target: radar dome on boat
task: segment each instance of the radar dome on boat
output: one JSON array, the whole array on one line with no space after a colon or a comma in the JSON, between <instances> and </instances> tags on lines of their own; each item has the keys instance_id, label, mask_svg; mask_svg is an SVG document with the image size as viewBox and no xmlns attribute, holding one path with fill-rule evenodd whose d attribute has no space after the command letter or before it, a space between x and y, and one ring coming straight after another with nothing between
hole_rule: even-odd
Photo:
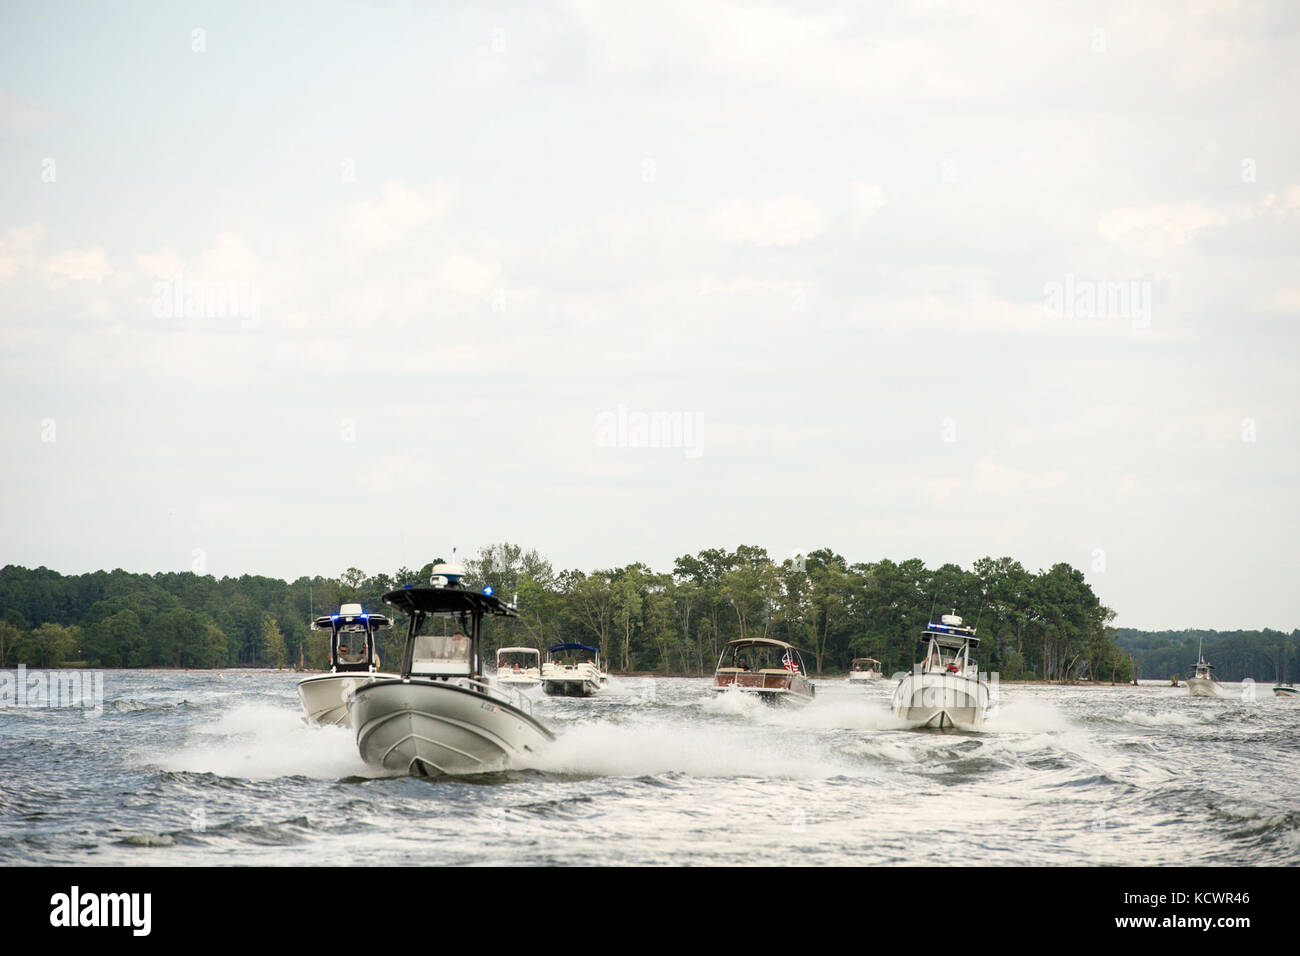
<instances>
[{"instance_id":1,"label":"radar dome on boat","mask_svg":"<svg viewBox=\"0 0 1300 956\"><path fill-rule=\"evenodd\" d=\"M436 587L444 587L450 584L457 584L465 574L465 569L461 565L446 563L441 563L434 566L431 573L430 584Z\"/></svg>"},{"instance_id":2,"label":"radar dome on boat","mask_svg":"<svg viewBox=\"0 0 1300 956\"><path fill-rule=\"evenodd\" d=\"M358 616L362 614L362 605L359 603L341 604L339 612L340 616Z\"/></svg>"},{"instance_id":3,"label":"radar dome on boat","mask_svg":"<svg viewBox=\"0 0 1300 956\"><path fill-rule=\"evenodd\" d=\"M954 614L944 614L941 618L941 623L951 626L962 626L963 622L962 618L958 615Z\"/></svg>"}]
</instances>

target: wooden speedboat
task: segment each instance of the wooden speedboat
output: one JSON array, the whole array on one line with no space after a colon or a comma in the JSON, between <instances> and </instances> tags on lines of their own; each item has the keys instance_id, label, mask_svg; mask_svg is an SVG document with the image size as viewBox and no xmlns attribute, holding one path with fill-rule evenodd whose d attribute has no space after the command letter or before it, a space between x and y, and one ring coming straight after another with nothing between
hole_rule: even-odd
<instances>
[{"instance_id":1,"label":"wooden speedboat","mask_svg":"<svg viewBox=\"0 0 1300 956\"><path fill-rule=\"evenodd\" d=\"M742 638L730 642L724 647L715 671L713 690L718 693L732 692L755 696L768 704L808 704L815 697L815 686L809 678L800 653L792 644L769 638Z\"/></svg>"}]
</instances>

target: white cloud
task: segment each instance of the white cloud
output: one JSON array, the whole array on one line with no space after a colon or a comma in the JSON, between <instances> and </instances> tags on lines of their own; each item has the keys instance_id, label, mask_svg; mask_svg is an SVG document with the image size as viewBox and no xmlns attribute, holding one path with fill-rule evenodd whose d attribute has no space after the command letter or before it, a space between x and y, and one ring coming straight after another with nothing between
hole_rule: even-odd
<instances>
[{"instance_id":1,"label":"white cloud","mask_svg":"<svg viewBox=\"0 0 1300 956\"><path fill-rule=\"evenodd\" d=\"M1032 472L1005 466L985 457L975 463L974 490L981 494L993 494L1007 496L1016 496L1032 491L1058 487L1065 484L1068 474L1063 468L1040 472Z\"/></svg>"},{"instance_id":2,"label":"white cloud","mask_svg":"<svg viewBox=\"0 0 1300 956\"><path fill-rule=\"evenodd\" d=\"M0 282L6 281L22 270L31 269L36 259L36 247L44 232L43 226L37 222L28 226L11 228L0 242Z\"/></svg>"},{"instance_id":3,"label":"white cloud","mask_svg":"<svg viewBox=\"0 0 1300 956\"><path fill-rule=\"evenodd\" d=\"M184 261L175 249L167 248L155 254L143 253L137 254L135 258L138 265L147 275L159 279L170 279L184 271Z\"/></svg>"},{"instance_id":4,"label":"white cloud","mask_svg":"<svg viewBox=\"0 0 1300 956\"><path fill-rule=\"evenodd\" d=\"M784 195L764 200L737 199L715 208L707 219L708 227L719 237L729 242L750 243L760 246L778 246L798 244L814 238L824 231L828 223L827 215L812 200L796 195Z\"/></svg>"},{"instance_id":5,"label":"white cloud","mask_svg":"<svg viewBox=\"0 0 1300 956\"><path fill-rule=\"evenodd\" d=\"M379 198L362 200L347 207L344 216L344 236L347 243L361 253L391 245L401 239L409 231L432 222L441 217L455 200L458 190L446 183L434 182L418 187L409 187L399 181L389 181L384 184Z\"/></svg>"},{"instance_id":6,"label":"white cloud","mask_svg":"<svg viewBox=\"0 0 1300 956\"><path fill-rule=\"evenodd\" d=\"M467 255L456 254L449 257L440 264L433 276L433 288L440 291L445 291L468 297L480 297L488 295L497 283L501 273L500 263L478 259Z\"/></svg>"},{"instance_id":7,"label":"white cloud","mask_svg":"<svg viewBox=\"0 0 1300 956\"><path fill-rule=\"evenodd\" d=\"M884 191L880 186L874 183L862 181L855 181L850 184L850 204L853 214L853 229L855 233L860 232L868 220L876 214L888 201Z\"/></svg>"},{"instance_id":8,"label":"white cloud","mask_svg":"<svg viewBox=\"0 0 1300 956\"><path fill-rule=\"evenodd\" d=\"M56 118L54 114L37 103L17 95L0 90L0 127L27 129L47 126L54 122Z\"/></svg>"},{"instance_id":9,"label":"white cloud","mask_svg":"<svg viewBox=\"0 0 1300 956\"><path fill-rule=\"evenodd\" d=\"M89 281L99 283L114 274L104 247L98 245L81 248L67 247L48 253L43 253L40 248L46 232L42 224L34 223L26 226L11 228L0 242L0 282L6 282L23 272L30 272L46 283L68 280L76 282Z\"/></svg>"},{"instance_id":10,"label":"white cloud","mask_svg":"<svg viewBox=\"0 0 1300 956\"><path fill-rule=\"evenodd\" d=\"M67 249L54 254L47 261L45 266L51 276L76 281L92 281L97 283L114 274L103 247L96 246L85 249Z\"/></svg>"},{"instance_id":11,"label":"white cloud","mask_svg":"<svg viewBox=\"0 0 1300 956\"><path fill-rule=\"evenodd\" d=\"M1098 217L1097 232L1105 239L1131 247L1146 255L1158 258L1163 256L1172 249L1186 244L1208 226L1225 224L1228 220L1228 214L1197 203L1167 204L1138 207L1122 207L1109 210Z\"/></svg>"}]
</instances>

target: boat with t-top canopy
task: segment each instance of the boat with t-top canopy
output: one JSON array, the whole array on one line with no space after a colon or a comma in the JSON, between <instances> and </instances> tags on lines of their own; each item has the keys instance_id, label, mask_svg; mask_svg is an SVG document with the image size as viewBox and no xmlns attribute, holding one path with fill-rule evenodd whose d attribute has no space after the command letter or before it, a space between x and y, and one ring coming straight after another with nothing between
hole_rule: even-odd
<instances>
[{"instance_id":1,"label":"boat with t-top canopy","mask_svg":"<svg viewBox=\"0 0 1300 956\"><path fill-rule=\"evenodd\" d=\"M913 672L904 675L894 692L891 703L894 715L914 727L950 728L976 730L982 728L990 701L990 687L986 678L980 674L971 652L979 643L975 627L966 627L955 613L942 615L939 624L928 623L919 640L925 647L925 658L914 666Z\"/></svg>"},{"instance_id":2,"label":"boat with t-top canopy","mask_svg":"<svg viewBox=\"0 0 1300 956\"><path fill-rule=\"evenodd\" d=\"M487 682L480 659L484 616L517 617L516 610L496 597L489 586L477 591L465 586L463 568L442 563L434 567L429 587L409 586L383 595L384 602L408 616L408 629L400 673L396 677L373 680L358 687L348 703L359 752L368 764L417 776L462 775L507 769L524 763L555 740L552 732L533 716L531 703L522 692Z\"/></svg>"},{"instance_id":3,"label":"boat with t-top canopy","mask_svg":"<svg viewBox=\"0 0 1300 956\"><path fill-rule=\"evenodd\" d=\"M312 630L328 630L330 634L330 673L301 680L297 688L307 722L313 724L348 726L349 722L347 700L357 687L373 679L397 675L379 673L380 661L376 645L376 631L392 627L391 619L383 614L365 612L359 602L341 605L338 613L317 617L311 624Z\"/></svg>"}]
</instances>

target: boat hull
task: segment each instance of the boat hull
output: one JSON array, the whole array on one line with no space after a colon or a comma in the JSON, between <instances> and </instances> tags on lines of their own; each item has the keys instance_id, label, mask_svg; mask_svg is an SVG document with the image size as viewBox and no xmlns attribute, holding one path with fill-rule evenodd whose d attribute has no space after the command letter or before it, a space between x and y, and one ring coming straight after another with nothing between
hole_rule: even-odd
<instances>
[{"instance_id":1,"label":"boat hull","mask_svg":"<svg viewBox=\"0 0 1300 956\"><path fill-rule=\"evenodd\" d=\"M542 686L545 694L552 696L577 697L590 697L595 695L600 688L599 680L579 677L554 677L542 679Z\"/></svg>"},{"instance_id":2,"label":"boat hull","mask_svg":"<svg viewBox=\"0 0 1300 956\"><path fill-rule=\"evenodd\" d=\"M304 718L309 724L351 726L346 700L361 686L376 679L395 679L397 675L373 674L367 672L345 673L328 674L304 679L297 686L304 713Z\"/></svg>"},{"instance_id":3,"label":"boat hull","mask_svg":"<svg viewBox=\"0 0 1300 956\"><path fill-rule=\"evenodd\" d=\"M957 674L942 673L907 674L900 682L893 695L891 705L894 716L915 728L926 727L944 729L980 730L983 726L990 699L989 685L980 679Z\"/></svg>"},{"instance_id":4,"label":"boat hull","mask_svg":"<svg viewBox=\"0 0 1300 956\"><path fill-rule=\"evenodd\" d=\"M590 697L598 693L605 678L604 674L592 663L586 662L575 665L562 665L549 662L542 667L541 680L544 693L550 696L581 697Z\"/></svg>"},{"instance_id":5,"label":"boat hull","mask_svg":"<svg viewBox=\"0 0 1300 956\"><path fill-rule=\"evenodd\" d=\"M1186 683L1190 697L1219 697L1223 695L1223 691L1217 681L1201 678L1189 678Z\"/></svg>"},{"instance_id":6,"label":"boat hull","mask_svg":"<svg viewBox=\"0 0 1300 956\"><path fill-rule=\"evenodd\" d=\"M774 689L763 690L754 688L734 687L713 687L714 691L720 693L736 693L757 699L765 704L776 707L802 707L812 702L812 696L792 692L788 690Z\"/></svg>"},{"instance_id":7,"label":"boat hull","mask_svg":"<svg viewBox=\"0 0 1300 956\"><path fill-rule=\"evenodd\" d=\"M541 685L541 678L536 676L513 676L499 677L495 679L497 684L518 690L528 690L536 688Z\"/></svg>"},{"instance_id":8,"label":"boat hull","mask_svg":"<svg viewBox=\"0 0 1300 956\"><path fill-rule=\"evenodd\" d=\"M359 688L351 699L350 710L360 756L368 765L421 777L458 776L508 769L549 745L555 737L529 714L499 698L452 681L415 679L376 681Z\"/></svg>"},{"instance_id":9,"label":"boat hull","mask_svg":"<svg viewBox=\"0 0 1300 956\"><path fill-rule=\"evenodd\" d=\"M815 695L815 688L812 682L805 677L785 672L739 672L729 669L715 674L714 691L720 693L737 693L753 696L770 705L802 706L811 702Z\"/></svg>"},{"instance_id":10,"label":"boat hull","mask_svg":"<svg viewBox=\"0 0 1300 956\"><path fill-rule=\"evenodd\" d=\"M879 674L851 673L848 678L848 683L853 684L862 684L873 683L880 680L883 676Z\"/></svg>"},{"instance_id":11,"label":"boat hull","mask_svg":"<svg viewBox=\"0 0 1300 956\"><path fill-rule=\"evenodd\" d=\"M1293 697L1300 696L1300 689L1288 686L1276 686L1272 689L1276 697Z\"/></svg>"}]
</instances>

